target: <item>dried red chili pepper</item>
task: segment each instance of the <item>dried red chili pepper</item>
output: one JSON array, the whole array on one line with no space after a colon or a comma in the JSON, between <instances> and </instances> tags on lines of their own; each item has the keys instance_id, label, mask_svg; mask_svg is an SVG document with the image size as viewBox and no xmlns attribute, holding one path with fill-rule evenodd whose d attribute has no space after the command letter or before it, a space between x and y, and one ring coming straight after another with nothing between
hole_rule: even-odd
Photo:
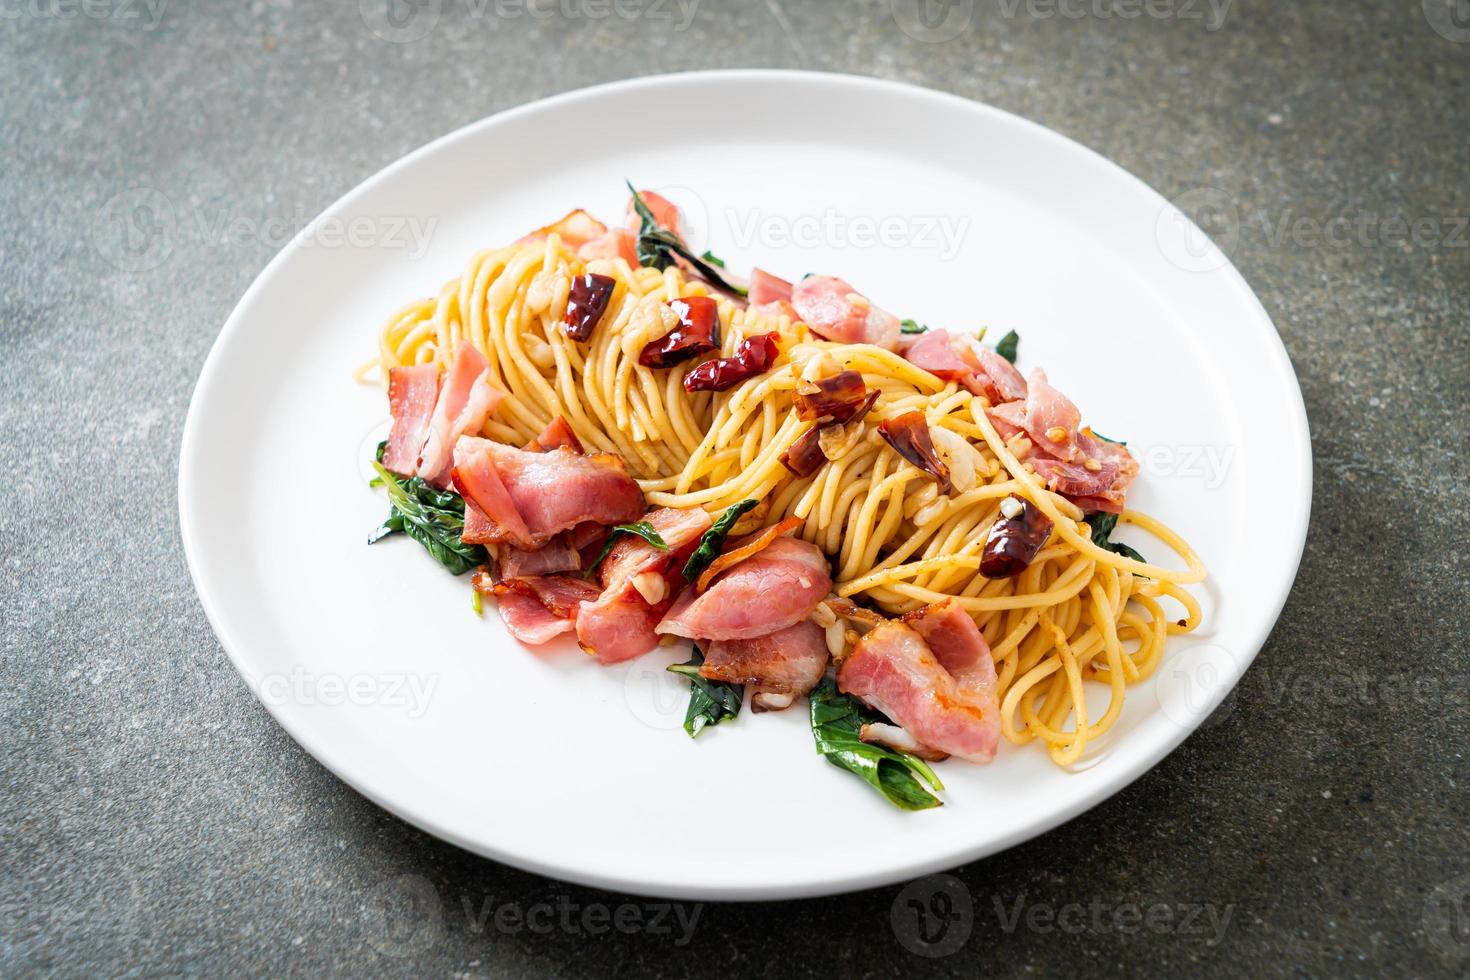
<instances>
[{"instance_id":1,"label":"dried red chili pepper","mask_svg":"<svg viewBox=\"0 0 1470 980\"><path fill-rule=\"evenodd\" d=\"M939 485L940 492L948 494L952 488L949 469L936 453L924 414L919 411L911 411L902 415L881 421L878 425L879 434L902 457L935 479Z\"/></svg>"},{"instance_id":2,"label":"dried red chili pepper","mask_svg":"<svg viewBox=\"0 0 1470 980\"><path fill-rule=\"evenodd\" d=\"M803 382L794 393L794 404L799 418L804 421L843 423L849 421L862 405L868 395L861 374L854 370L845 370L836 374L813 381Z\"/></svg>"},{"instance_id":3,"label":"dried red chili pepper","mask_svg":"<svg viewBox=\"0 0 1470 980\"><path fill-rule=\"evenodd\" d=\"M1002 501L1002 512L991 528L982 551L980 571L983 576L994 579L1011 577L1019 574L1027 568L1050 536L1053 523L1038 507L1023 498L1013 494Z\"/></svg>"},{"instance_id":4,"label":"dried red chili pepper","mask_svg":"<svg viewBox=\"0 0 1470 980\"><path fill-rule=\"evenodd\" d=\"M672 300L667 303L679 319L679 325L662 338L649 342L640 353L639 363L649 368L664 368L712 350L717 350L720 344L718 312L715 300L709 297L693 296Z\"/></svg>"},{"instance_id":5,"label":"dried red chili pepper","mask_svg":"<svg viewBox=\"0 0 1470 980\"><path fill-rule=\"evenodd\" d=\"M807 477L816 472L827 460L820 447L819 440L820 426L812 425L781 455L780 462L797 477Z\"/></svg>"},{"instance_id":6,"label":"dried red chili pepper","mask_svg":"<svg viewBox=\"0 0 1470 980\"><path fill-rule=\"evenodd\" d=\"M738 344L733 357L713 359L696 366L683 378L683 387L690 393L701 391L724 391L749 378L764 373L779 353L778 334L773 332L744 339Z\"/></svg>"},{"instance_id":7,"label":"dried red chili pepper","mask_svg":"<svg viewBox=\"0 0 1470 980\"><path fill-rule=\"evenodd\" d=\"M572 278L565 317L565 333L575 341L582 342L588 340L608 307L616 282L612 277L591 273L586 273Z\"/></svg>"}]
</instances>

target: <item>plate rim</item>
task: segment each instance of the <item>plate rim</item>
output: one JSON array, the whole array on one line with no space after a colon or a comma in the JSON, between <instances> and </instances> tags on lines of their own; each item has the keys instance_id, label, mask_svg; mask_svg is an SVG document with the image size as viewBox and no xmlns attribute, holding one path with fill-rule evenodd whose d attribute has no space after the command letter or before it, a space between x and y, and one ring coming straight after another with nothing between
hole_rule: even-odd
<instances>
[{"instance_id":1,"label":"plate rim","mask_svg":"<svg viewBox=\"0 0 1470 980\"><path fill-rule=\"evenodd\" d=\"M292 740L348 786L383 809L423 831L477 855L555 879L631 894L694 900L779 900L845 893L911 879L983 858L1048 832L1106 801L1155 767L1193 733L1238 684L1275 627L1296 580L1310 523L1313 471L1308 419L1300 384L1283 341L1269 313L1228 256L1214 274L1224 274L1228 288L1254 313L1252 328L1261 332L1274 368L1285 384L1292 410L1281 422L1295 451L1290 462L1300 491L1290 502L1293 534L1289 555L1270 591L1276 596L1268 612L1250 634L1228 685L1221 685L1192 712L1190 720L1148 746L1136 761L1118 768L1069 803L1005 835L956 852L919 859L899 870L837 871L823 879L771 885L729 885L624 877L581 869L508 851L457 833L408 801L388 798L373 787L373 780L329 746L309 737L284 704L272 704L253 683L239 639L230 635L215 601L201 585L201 518L197 501L189 491L199 453L201 405L224 362L222 350L245 323L242 313L271 283L319 223L419 161L482 131L533 113L576 102L693 83L791 82L800 85L818 83L899 93L1000 120L1073 153L1079 151L1167 208L1168 199L1132 172L1077 140L1009 111L959 95L906 82L844 73L781 69L720 69L656 74L598 84L529 101L467 123L391 161L338 197L274 255L237 301L211 345L192 390L180 442L177 486L181 541L192 584L216 638L251 691Z\"/></svg>"}]
</instances>

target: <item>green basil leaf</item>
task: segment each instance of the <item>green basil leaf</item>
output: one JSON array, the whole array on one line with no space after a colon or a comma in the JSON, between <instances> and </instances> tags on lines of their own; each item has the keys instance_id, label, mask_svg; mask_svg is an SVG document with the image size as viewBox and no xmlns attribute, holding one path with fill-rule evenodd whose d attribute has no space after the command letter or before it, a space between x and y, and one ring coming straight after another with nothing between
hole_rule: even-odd
<instances>
[{"instance_id":1,"label":"green basil leaf","mask_svg":"<svg viewBox=\"0 0 1470 980\"><path fill-rule=\"evenodd\" d=\"M702 536L698 546L686 563L683 569L684 578L688 582L694 582L703 571L718 557L731 528L738 522L739 518L758 505L756 500L747 498L728 507Z\"/></svg>"},{"instance_id":2,"label":"green basil leaf","mask_svg":"<svg viewBox=\"0 0 1470 980\"><path fill-rule=\"evenodd\" d=\"M375 460L373 465L389 497L390 515L384 523L369 536L368 543L372 544L395 532L402 532L425 548L433 558L455 575L474 569L489 559L484 547L460 541L464 526L464 501L457 493L432 487L419 477L402 478L391 473Z\"/></svg>"},{"instance_id":3,"label":"green basil leaf","mask_svg":"<svg viewBox=\"0 0 1470 980\"><path fill-rule=\"evenodd\" d=\"M1017 358L1019 337L1015 330L1011 330L996 343L996 352L1013 364Z\"/></svg>"},{"instance_id":4,"label":"green basil leaf","mask_svg":"<svg viewBox=\"0 0 1470 980\"><path fill-rule=\"evenodd\" d=\"M595 571L610 552L617 538L624 534L636 535L658 550L669 550L668 544L648 521L641 521L634 524L616 525L612 527L602 549L587 570L589 574Z\"/></svg>"},{"instance_id":5,"label":"green basil leaf","mask_svg":"<svg viewBox=\"0 0 1470 980\"><path fill-rule=\"evenodd\" d=\"M691 693L684 723L685 730L692 737L696 737L704 728L738 716L743 700L744 689L742 685L730 684L705 678L699 673L699 667L704 661L702 651L695 645L691 653L691 658L687 663L670 665L667 670L685 677L691 681Z\"/></svg>"},{"instance_id":6,"label":"green basil leaf","mask_svg":"<svg viewBox=\"0 0 1470 980\"><path fill-rule=\"evenodd\" d=\"M905 319L901 321L901 334L920 334L928 331L928 326L920 324L912 319Z\"/></svg>"},{"instance_id":7,"label":"green basil leaf","mask_svg":"<svg viewBox=\"0 0 1470 980\"><path fill-rule=\"evenodd\" d=\"M831 679L825 679L810 693L810 723L817 751L831 764L859 776L894 805L904 810L919 810L941 806L941 801L929 790L942 791L944 787L927 763L913 755L861 741L859 735L862 724L886 720L853 698L840 693Z\"/></svg>"},{"instance_id":8,"label":"green basil leaf","mask_svg":"<svg viewBox=\"0 0 1470 980\"><path fill-rule=\"evenodd\" d=\"M1085 515L1085 519L1091 530L1090 539L1097 546L1140 562L1148 563L1146 559L1137 551L1127 544L1110 540L1112 534L1116 527L1119 515L1109 512L1099 511Z\"/></svg>"},{"instance_id":9,"label":"green basil leaf","mask_svg":"<svg viewBox=\"0 0 1470 980\"><path fill-rule=\"evenodd\" d=\"M722 269L726 268L726 262L713 254L710 250L705 250L700 257L705 261L712 265Z\"/></svg>"},{"instance_id":10,"label":"green basil leaf","mask_svg":"<svg viewBox=\"0 0 1470 980\"><path fill-rule=\"evenodd\" d=\"M1094 429L1090 429L1091 435L1106 442L1127 446L1126 440L1121 440L1113 439L1099 432Z\"/></svg>"},{"instance_id":11,"label":"green basil leaf","mask_svg":"<svg viewBox=\"0 0 1470 980\"><path fill-rule=\"evenodd\" d=\"M632 197L633 209L641 221L636 244L636 253L641 266L664 270L674 263L675 256L685 259L709 283L727 292L743 297L748 294L748 289L733 285L722 276L713 263L691 252L677 234L660 227L655 217L631 182L624 180ZM720 267L724 264L716 259Z\"/></svg>"}]
</instances>

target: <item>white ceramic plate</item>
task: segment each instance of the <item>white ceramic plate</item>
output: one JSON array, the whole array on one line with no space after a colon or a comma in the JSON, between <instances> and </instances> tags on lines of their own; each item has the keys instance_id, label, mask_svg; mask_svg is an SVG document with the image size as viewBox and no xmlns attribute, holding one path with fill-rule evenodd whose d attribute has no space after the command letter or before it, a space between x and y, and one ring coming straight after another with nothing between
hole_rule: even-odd
<instances>
[{"instance_id":1,"label":"white ceramic plate","mask_svg":"<svg viewBox=\"0 0 1470 980\"><path fill-rule=\"evenodd\" d=\"M223 645L251 686L299 744L359 791L406 820L472 851L560 878L639 893L706 899L791 897L869 887L956 865L1028 839L1088 809L1149 769L1202 722L1250 664L1282 607L1301 555L1310 501L1310 455L1304 409L1291 366L1264 310L1228 261L1161 197L1107 160L1041 127L983 105L907 86L853 77L781 72L715 72L640 79L551 98L468 126L395 163L343 198L279 254L239 302L206 362L187 418L179 479L183 542L202 603ZM692 741L679 729L687 687L663 669L673 651L603 669L568 645L537 652L509 640L493 611L474 617L466 579L452 578L402 537L367 548L363 539L385 514L383 493L366 487L365 458L386 429L385 397L350 380L389 311L456 276L474 250L507 242L579 205L609 218L622 213L625 177L678 199L689 213L695 238L744 271L755 262L793 278L811 270L841 273L890 310L941 326L1019 331L1022 368L1041 365L1101 432L1128 439L1144 467L1130 500L1188 536L1212 570L1203 629L1175 640L1155 680L1132 690L1121 722L1076 772L1058 771L1038 746L1006 747L989 767L943 764L946 806L918 814L900 812L814 753L803 710L741 718Z\"/></svg>"}]
</instances>

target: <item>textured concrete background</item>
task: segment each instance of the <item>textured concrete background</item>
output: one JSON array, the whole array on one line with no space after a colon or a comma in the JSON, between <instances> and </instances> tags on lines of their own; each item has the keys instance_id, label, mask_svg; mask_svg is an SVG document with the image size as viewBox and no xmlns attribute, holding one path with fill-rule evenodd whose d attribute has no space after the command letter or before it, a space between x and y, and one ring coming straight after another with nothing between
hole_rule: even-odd
<instances>
[{"instance_id":1,"label":"textured concrete background","mask_svg":"<svg viewBox=\"0 0 1470 980\"><path fill-rule=\"evenodd\" d=\"M981 0L927 4L928 30L918 0L826 4L565 0L533 18L508 0L430 0L390 22L382 3L5 0L0 5L0 383L9 461L3 476L0 716L0 973L486 974L887 975L902 969L971 974L1457 974L1470 968L1470 801L1467 797L1467 414L1470 410L1470 8L1439 0L1381 3L1155 0L1145 7L1076 0ZM289 740L244 687L207 626L181 558L175 499L177 452L190 389L220 323L290 230L396 157L468 121L552 93L648 72L778 65L875 74L962 94L1033 118L1104 153L1171 197L1210 188L1211 220L1277 323L1298 370L1311 419L1317 480L1312 528L1297 587L1263 655L1214 722L1117 798L1043 838L935 881L819 901L679 908L694 933L630 898L552 882L469 856L404 825L347 789ZM160 211L177 216L156 246ZM1270 547L1269 513L1253 532Z\"/></svg>"}]
</instances>

